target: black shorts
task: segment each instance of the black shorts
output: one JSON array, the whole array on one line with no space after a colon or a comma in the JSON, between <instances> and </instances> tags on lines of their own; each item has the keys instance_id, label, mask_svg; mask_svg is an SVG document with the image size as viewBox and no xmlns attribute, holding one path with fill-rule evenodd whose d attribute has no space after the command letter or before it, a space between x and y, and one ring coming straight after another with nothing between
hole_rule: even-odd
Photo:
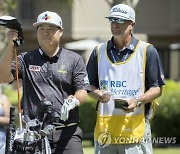
<instances>
[{"instance_id":1,"label":"black shorts","mask_svg":"<svg viewBox=\"0 0 180 154\"><path fill-rule=\"evenodd\" d=\"M83 154L82 141L82 131L80 127L76 125L75 126L71 126L63 128L54 132L53 133L51 136L48 136L48 140L49 139L52 152L52 154Z\"/></svg>"}]
</instances>

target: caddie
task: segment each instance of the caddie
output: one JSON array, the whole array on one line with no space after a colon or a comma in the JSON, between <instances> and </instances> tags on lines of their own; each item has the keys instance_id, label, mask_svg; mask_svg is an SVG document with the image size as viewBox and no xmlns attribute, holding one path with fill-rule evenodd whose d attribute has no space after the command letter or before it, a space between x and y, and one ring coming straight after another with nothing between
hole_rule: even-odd
<instances>
[{"instance_id":1,"label":"caddie","mask_svg":"<svg viewBox=\"0 0 180 154\"><path fill-rule=\"evenodd\" d=\"M157 50L153 45L138 39L133 34L133 30L135 26L135 11L130 6L123 4L119 4L112 7L110 15L105 18L109 19L112 36L110 40L95 47L88 61L87 68L92 93L89 94L99 100L97 107L97 120L94 134L95 144L95 154L152 154L153 152L151 137L151 130L149 121L152 117L154 112L153 108L155 100L162 94L162 86L165 85L163 69L162 70L161 62Z\"/></svg>"}]
</instances>

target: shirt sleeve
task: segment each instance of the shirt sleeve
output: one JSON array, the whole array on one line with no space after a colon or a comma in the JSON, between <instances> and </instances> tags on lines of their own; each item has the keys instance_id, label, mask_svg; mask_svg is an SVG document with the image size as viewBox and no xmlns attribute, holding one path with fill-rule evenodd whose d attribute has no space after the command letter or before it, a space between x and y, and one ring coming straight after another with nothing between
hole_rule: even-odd
<instances>
[{"instance_id":1,"label":"shirt sleeve","mask_svg":"<svg viewBox=\"0 0 180 154\"><path fill-rule=\"evenodd\" d=\"M21 80L22 78L22 71L23 65L22 58L23 60L21 53L17 58L18 62L17 67L18 65L18 75ZM15 80L16 80L16 64L15 59L12 63L11 68L12 66L11 72Z\"/></svg>"},{"instance_id":2,"label":"shirt sleeve","mask_svg":"<svg viewBox=\"0 0 180 154\"><path fill-rule=\"evenodd\" d=\"M87 64L87 69L90 85L96 86L95 87L99 88L99 84L98 73L98 65L97 58L97 54L96 47L91 54Z\"/></svg>"},{"instance_id":3,"label":"shirt sleeve","mask_svg":"<svg viewBox=\"0 0 180 154\"><path fill-rule=\"evenodd\" d=\"M147 90L152 87L160 87L164 85L165 85L164 74L164 73L161 62L159 55L155 47L151 45L147 48L146 71L146 80L145 82L146 86L146 90Z\"/></svg>"},{"instance_id":4,"label":"shirt sleeve","mask_svg":"<svg viewBox=\"0 0 180 154\"><path fill-rule=\"evenodd\" d=\"M82 57L79 56L78 60L76 62L73 72L73 83L75 91L80 90L87 90L89 93L90 89L89 81L85 65L83 60Z\"/></svg>"}]
</instances>

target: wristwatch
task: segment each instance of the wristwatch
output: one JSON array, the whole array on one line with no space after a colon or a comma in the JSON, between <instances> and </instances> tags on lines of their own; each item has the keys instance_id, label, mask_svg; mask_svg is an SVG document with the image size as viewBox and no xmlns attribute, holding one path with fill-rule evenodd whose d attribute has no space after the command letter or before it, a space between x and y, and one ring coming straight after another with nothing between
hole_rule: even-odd
<instances>
[{"instance_id":1,"label":"wristwatch","mask_svg":"<svg viewBox=\"0 0 180 154\"><path fill-rule=\"evenodd\" d=\"M134 98L137 100L137 104L136 107L140 107L141 106L141 102L139 101L139 97Z\"/></svg>"}]
</instances>

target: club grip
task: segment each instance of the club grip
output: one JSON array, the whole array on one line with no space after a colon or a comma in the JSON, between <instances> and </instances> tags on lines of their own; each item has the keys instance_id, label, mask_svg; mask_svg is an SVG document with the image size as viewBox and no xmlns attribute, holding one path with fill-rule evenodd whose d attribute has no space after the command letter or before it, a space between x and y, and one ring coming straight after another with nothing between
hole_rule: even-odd
<instances>
[{"instance_id":1,"label":"club grip","mask_svg":"<svg viewBox=\"0 0 180 154\"><path fill-rule=\"evenodd\" d=\"M14 142L15 132L14 118L15 116L15 107L10 107L10 117L9 124L7 129L6 138L6 145L5 154L12 154L14 150L13 149Z\"/></svg>"}]
</instances>

